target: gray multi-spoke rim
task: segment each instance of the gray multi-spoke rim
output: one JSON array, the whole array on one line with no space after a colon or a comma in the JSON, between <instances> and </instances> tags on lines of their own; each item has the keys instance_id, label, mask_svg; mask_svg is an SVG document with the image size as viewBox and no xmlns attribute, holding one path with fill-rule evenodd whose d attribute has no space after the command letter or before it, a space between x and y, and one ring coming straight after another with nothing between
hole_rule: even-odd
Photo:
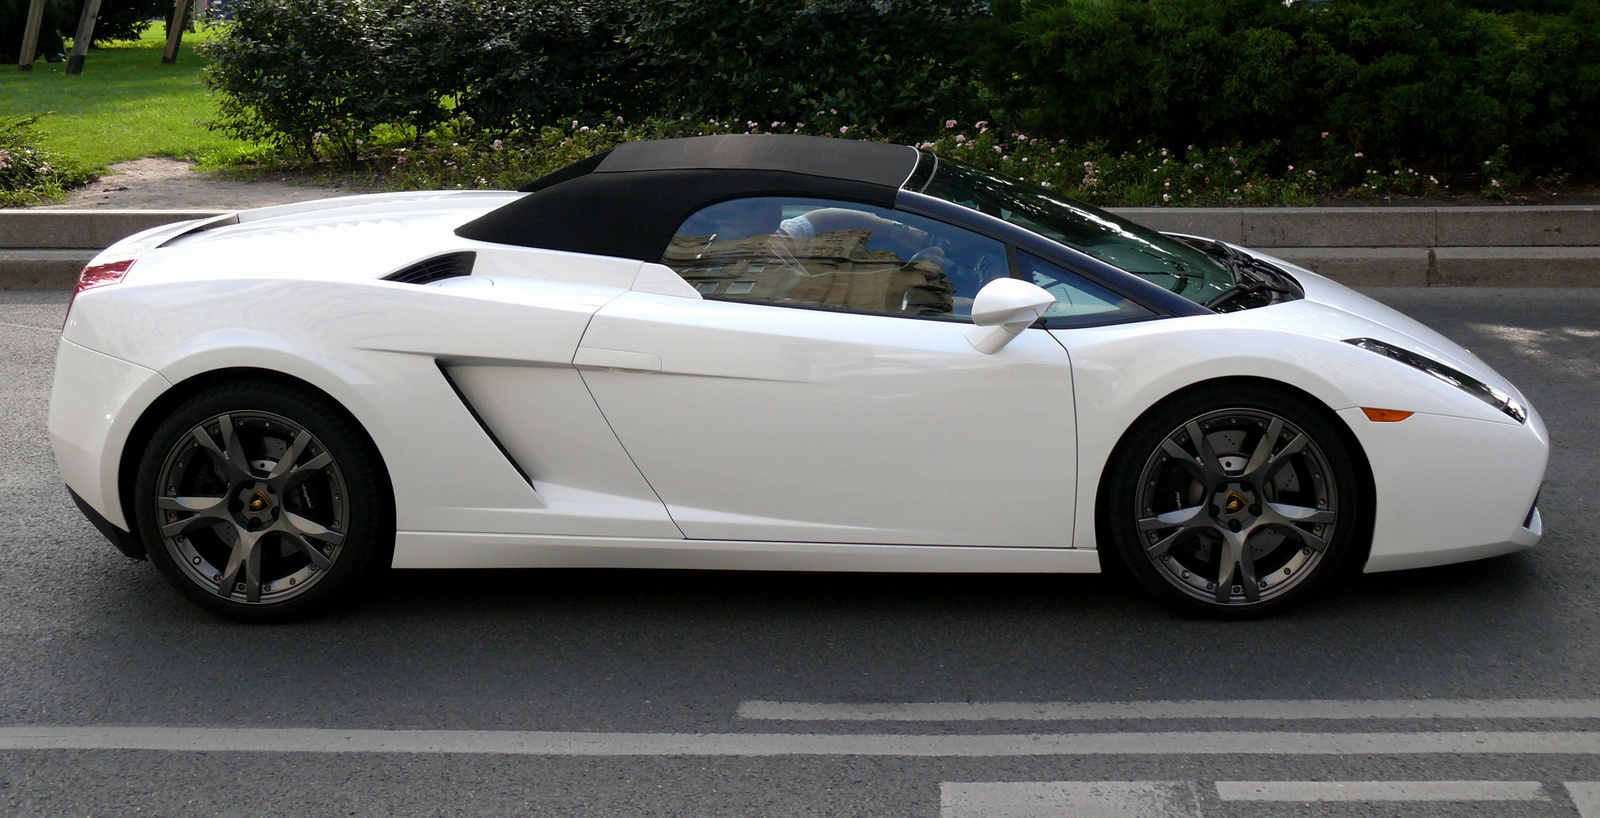
<instances>
[{"instance_id":1,"label":"gray multi-spoke rim","mask_svg":"<svg viewBox=\"0 0 1600 818\"><path fill-rule=\"evenodd\" d=\"M198 586L218 596L249 605L275 604L305 593L324 578L343 553L349 518L349 496L340 467L324 444L303 427L279 415L262 411L237 411L214 416L190 428L169 451L163 463L155 503L160 536L169 555Z\"/></svg>"},{"instance_id":2,"label":"gray multi-spoke rim","mask_svg":"<svg viewBox=\"0 0 1600 818\"><path fill-rule=\"evenodd\" d=\"M1324 559L1338 523L1338 486L1322 448L1302 429L1278 415L1260 409L1236 408L1209 412L1189 420L1170 432L1147 460L1140 478L1135 505L1135 525L1143 552L1162 578L1190 597L1226 607L1252 605L1284 595L1307 579Z\"/></svg>"}]
</instances>

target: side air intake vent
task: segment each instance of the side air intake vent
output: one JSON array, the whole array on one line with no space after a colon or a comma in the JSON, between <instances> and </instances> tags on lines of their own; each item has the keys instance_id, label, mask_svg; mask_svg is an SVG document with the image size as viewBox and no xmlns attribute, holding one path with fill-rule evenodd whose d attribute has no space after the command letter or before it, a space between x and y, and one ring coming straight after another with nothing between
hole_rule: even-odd
<instances>
[{"instance_id":1,"label":"side air intake vent","mask_svg":"<svg viewBox=\"0 0 1600 818\"><path fill-rule=\"evenodd\" d=\"M445 279L470 275L474 265L475 251L463 251L436 256L413 264L384 277L385 280L422 285Z\"/></svg>"}]
</instances>

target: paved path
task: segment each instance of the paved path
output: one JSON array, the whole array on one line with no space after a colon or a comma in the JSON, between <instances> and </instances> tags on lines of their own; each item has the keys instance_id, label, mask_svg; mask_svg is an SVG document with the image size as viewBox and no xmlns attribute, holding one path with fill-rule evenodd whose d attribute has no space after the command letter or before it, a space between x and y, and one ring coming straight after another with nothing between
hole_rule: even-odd
<instances>
[{"instance_id":1,"label":"paved path","mask_svg":"<svg viewBox=\"0 0 1600 818\"><path fill-rule=\"evenodd\" d=\"M1547 537L1533 552L1476 564L1366 577L1287 617L1233 624L1177 618L1099 577L1016 577L584 571L396 572L360 608L287 627L246 627L211 618L169 593L147 564L123 560L69 506L43 439L43 420L64 294L0 293L0 814L229 815L931 816L1006 818L1054 816L1600 816L1600 369L1600 291L1382 290L1379 296L1461 340L1520 384L1550 424L1555 445L1543 500Z\"/></svg>"},{"instance_id":2,"label":"paved path","mask_svg":"<svg viewBox=\"0 0 1600 818\"><path fill-rule=\"evenodd\" d=\"M288 176L243 180L195 170L193 163L167 158L145 158L112 165L97 181L69 192L65 201L36 208L41 210L100 208L169 210L200 209L235 210L311 200L363 192L347 185L329 187L300 183Z\"/></svg>"}]
</instances>

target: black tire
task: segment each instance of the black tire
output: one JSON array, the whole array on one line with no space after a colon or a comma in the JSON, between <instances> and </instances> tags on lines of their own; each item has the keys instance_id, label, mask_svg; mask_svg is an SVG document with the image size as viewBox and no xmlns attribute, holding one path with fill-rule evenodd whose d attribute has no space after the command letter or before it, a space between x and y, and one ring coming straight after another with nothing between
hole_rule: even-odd
<instances>
[{"instance_id":1,"label":"black tire","mask_svg":"<svg viewBox=\"0 0 1600 818\"><path fill-rule=\"evenodd\" d=\"M1126 571L1161 601L1182 612L1231 620L1276 613L1320 592L1339 573L1368 529L1362 485L1346 441L1327 410L1293 391L1256 383L1222 383L1182 393L1149 410L1118 444L1101 488L1103 528ZM1206 449L1197 446L1189 429L1197 429Z\"/></svg>"},{"instance_id":2,"label":"black tire","mask_svg":"<svg viewBox=\"0 0 1600 818\"><path fill-rule=\"evenodd\" d=\"M305 617L353 597L362 579L391 559L394 538L392 500L380 458L367 435L345 410L323 395L300 386L268 380L244 380L211 386L182 403L155 429L138 464L133 492L137 530L151 561L179 592L209 611L244 622L280 622Z\"/></svg>"}]
</instances>

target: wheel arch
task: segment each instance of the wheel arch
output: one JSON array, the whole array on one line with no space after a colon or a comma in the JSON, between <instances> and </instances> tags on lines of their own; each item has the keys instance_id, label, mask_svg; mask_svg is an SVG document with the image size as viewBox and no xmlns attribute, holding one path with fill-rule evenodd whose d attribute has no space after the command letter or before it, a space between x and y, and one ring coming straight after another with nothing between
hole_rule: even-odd
<instances>
[{"instance_id":1,"label":"wheel arch","mask_svg":"<svg viewBox=\"0 0 1600 818\"><path fill-rule=\"evenodd\" d=\"M140 459L159 425L173 411L184 402L210 388L227 383L250 381L275 383L305 390L325 400L349 418L377 459L385 496L384 500L391 530L394 524L393 482L382 451L358 416L336 397L311 382L277 370L253 367L227 367L202 372L178 381L149 404L131 428L123 446L117 470L117 492L122 511L132 527L136 518L134 505L135 481ZM135 529L134 542L140 541Z\"/></svg>"},{"instance_id":2,"label":"wheel arch","mask_svg":"<svg viewBox=\"0 0 1600 818\"><path fill-rule=\"evenodd\" d=\"M1108 545L1111 541L1109 509L1110 476L1134 434L1151 415L1198 392L1211 389L1246 386L1275 390L1291 394L1313 406L1338 433L1352 460L1352 465L1358 477L1358 490L1363 504L1353 549L1343 568L1347 572L1359 572L1369 559L1376 509L1376 486L1370 462L1361 443L1346 421L1325 402L1306 390L1282 381L1258 376L1226 376L1207 379L1189 384L1154 402L1124 428L1101 468L1096 487L1094 507L1094 529L1097 549L1101 556L1102 570L1114 570L1116 559Z\"/></svg>"}]
</instances>

